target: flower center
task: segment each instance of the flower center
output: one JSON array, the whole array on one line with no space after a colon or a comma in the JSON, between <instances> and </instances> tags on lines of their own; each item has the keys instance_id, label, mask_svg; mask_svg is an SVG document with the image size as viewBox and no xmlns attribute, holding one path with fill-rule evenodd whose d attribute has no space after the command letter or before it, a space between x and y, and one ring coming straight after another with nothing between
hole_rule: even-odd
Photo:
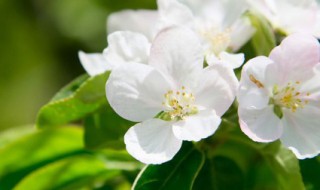
<instances>
[{"instance_id":1,"label":"flower center","mask_svg":"<svg viewBox=\"0 0 320 190\"><path fill-rule=\"evenodd\" d=\"M213 27L211 27L200 31L201 35L205 38L204 39L208 41L210 45L208 51L209 51L208 53L214 52L213 53L217 56L219 56L220 53L226 50L229 46L231 42L231 36L230 38L231 30L232 29L228 28L223 31L220 31Z\"/></svg>"},{"instance_id":2,"label":"flower center","mask_svg":"<svg viewBox=\"0 0 320 190\"><path fill-rule=\"evenodd\" d=\"M309 102L307 98L306 97L310 96L310 92L301 92L299 91L300 81L297 81L293 83L291 82L287 83L287 85L281 88L280 89L278 85L274 85L272 92L272 96L269 101L269 104L274 105L274 113L281 119L283 115L282 109L285 108L291 110L293 113L297 111L297 109L304 108L304 106L308 104ZM252 75L249 75L249 77L250 81L254 83L258 88L264 88L264 85Z\"/></svg>"},{"instance_id":3,"label":"flower center","mask_svg":"<svg viewBox=\"0 0 320 190\"><path fill-rule=\"evenodd\" d=\"M278 106L289 109L293 112L297 112L295 111L300 108L304 108L305 105L309 103L308 100L303 100L303 98L310 95L310 93L303 93L297 90L300 84L299 80L294 83L289 83L283 88L279 90L279 89L278 85L275 85L273 89L273 103L277 106Z\"/></svg>"},{"instance_id":4,"label":"flower center","mask_svg":"<svg viewBox=\"0 0 320 190\"><path fill-rule=\"evenodd\" d=\"M195 99L195 98L192 93L188 92L185 88L186 87L182 86L181 89L174 91L171 90L164 94L164 98L165 98L162 104L164 107L164 112L161 117L162 119L167 120L182 120L187 116L192 115L197 113L198 111L197 107L194 105Z\"/></svg>"}]
</instances>

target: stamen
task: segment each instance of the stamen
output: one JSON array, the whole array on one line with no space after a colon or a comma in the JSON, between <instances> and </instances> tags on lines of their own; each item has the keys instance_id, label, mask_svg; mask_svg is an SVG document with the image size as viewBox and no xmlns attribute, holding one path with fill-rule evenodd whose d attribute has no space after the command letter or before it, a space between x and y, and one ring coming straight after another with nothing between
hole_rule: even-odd
<instances>
[{"instance_id":1,"label":"stamen","mask_svg":"<svg viewBox=\"0 0 320 190\"><path fill-rule=\"evenodd\" d=\"M205 26L201 31L200 29L200 33L203 37L205 39L210 43L210 48L208 53L212 53L212 52L217 56L219 56L220 53L227 50L231 42L231 30L232 29L228 28L222 31L219 29L215 27L211 26Z\"/></svg>"},{"instance_id":2,"label":"stamen","mask_svg":"<svg viewBox=\"0 0 320 190\"><path fill-rule=\"evenodd\" d=\"M278 86L276 84L274 87L273 93L274 95L272 99L273 99L273 103L277 106L281 106L279 107L290 109L293 113L297 111L297 109L304 108L305 105L309 103L309 101L308 100L304 100L302 99L306 96L309 96L310 94L309 92L305 93L295 90L298 89L298 85L300 85L300 81L296 81L295 83L291 83L289 82L282 90L278 90Z\"/></svg>"},{"instance_id":3,"label":"stamen","mask_svg":"<svg viewBox=\"0 0 320 190\"><path fill-rule=\"evenodd\" d=\"M195 98L192 93L185 91L186 88L183 85L181 88L183 91L178 90L174 92L170 90L165 95L165 100L162 105L164 106L164 112L161 116L165 118L170 118L170 120L181 120L185 118L186 116L191 115L197 113L197 108L194 104Z\"/></svg>"},{"instance_id":4,"label":"stamen","mask_svg":"<svg viewBox=\"0 0 320 190\"><path fill-rule=\"evenodd\" d=\"M264 88L264 85L251 74L249 76L250 81L251 81L255 84L257 84L255 85L259 88Z\"/></svg>"}]
</instances>

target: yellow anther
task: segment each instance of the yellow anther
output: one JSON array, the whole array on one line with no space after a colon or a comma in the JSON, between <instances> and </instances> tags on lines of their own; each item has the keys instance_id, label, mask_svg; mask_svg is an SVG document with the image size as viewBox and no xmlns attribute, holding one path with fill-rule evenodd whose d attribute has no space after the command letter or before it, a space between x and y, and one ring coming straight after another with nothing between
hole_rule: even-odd
<instances>
[{"instance_id":1,"label":"yellow anther","mask_svg":"<svg viewBox=\"0 0 320 190\"><path fill-rule=\"evenodd\" d=\"M264 88L264 85L251 74L249 76L250 81L251 81L255 84L257 84L255 85L259 88Z\"/></svg>"},{"instance_id":2,"label":"yellow anther","mask_svg":"<svg viewBox=\"0 0 320 190\"><path fill-rule=\"evenodd\" d=\"M309 96L310 94L309 92L305 93L295 90L300 88L298 88L298 85L300 85L300 83L301 82L297 81L294 83L287 83L287 86L279 90L277 89L279 88L276 84L274 87L273 93L274 95L272 99L273 99L273 103L278 106L283 107L289 109L293 112L295 112L300 108L304 108L305 105L309 103L309 101L304 99L305 96Z\"/></svg>"},{"instance_id":3,"label":"yellow anther","mask_svg":"<svg viewBox=\"0 0 320 190\"><path fill-rule=\"evenodd\" d=\"M164 113L168 115L168 117L172 120L177 120L184 119L186 116L194 114L197 112L197 107L193 106L195 99L192 93L178 91L174 91L170 90L165 95L165 100L162 105L164 106ZM182 86L181 89L185 90L185 86Z\"/></svg>"}]
</instances>

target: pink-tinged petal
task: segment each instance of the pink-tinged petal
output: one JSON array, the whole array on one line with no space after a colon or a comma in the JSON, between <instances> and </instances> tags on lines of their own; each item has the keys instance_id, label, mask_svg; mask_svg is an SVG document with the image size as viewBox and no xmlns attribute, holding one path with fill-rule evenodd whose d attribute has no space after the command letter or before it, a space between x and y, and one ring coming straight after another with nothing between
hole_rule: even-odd
<instances>
[{"instance_id":1,"label":"pink-tinged petal","mask_svg":"<svg viewBox=\"0 0 320 190\"><path fill-rule=\"evenodd\" d=\"M178 139L190 141L199 141L204 138L206 138L214 133L220 124L221 122L221 118L212 110L203 110L198 113L194 115L186 117L184 120L179 121L175 123L173 123L173 132L174 134Z\"/></svg>"},{"instance_id":2,"label":"pink-tinged petal","mask_svg":"<svg viewBox=\"0 0 320 190\"><path fill-rule=\"evenodd\" d=\"M248 109L239 107L238 111L239 117L239 121L241 129L248 137L255 141L260 142L271 142L276 140L279 139L282 133L283 127L281 123L281 120L274 114L273 110L273 106L269 106L260 110L258 109Z\"/></svg>"},{"instance_id":3,"label":"pink-tinged petal","mask_svg":"<svg viewBox=\"0 0 320 190\"><path fill-rule=\"evenodd\" d=\"M268 67L269 67L273 64L272 60L268 59L269 58L263 56L259 56L248 61L244 66L242 70L241 78L237 98L240 107L245 108L250 108L261 109L267 106L269 101L270 89L271 84L270 83L271 79L276 77L275 76L273 71L269 71Z\"/></svg>"},{"instance_id":4,"label":"pink-tinged petal","mask_svg":"<svg viewBox=\"0 0 320 190\"><path fill-rule=\"evenodd\" d=\"M86 72L91 76L95 76L96 75L101 74L108 70L111 70L116 66L108 62L103 54L99 53L90 53L88 54L81 51L78 54L81 63Z\"/></svg>"},{"instance_id":5,"label":"pink-tinged petal","mask_svg":"<svg viewBox=\"0 0 320 190\"><path fill-rule=\"evenodd\" d=\"M244 62L245 58L244 59L244 54L242 53L235 54L231 54L226 52L221 52L219 56L222 62L226 63L228 65L232 68L235 69L240 67Z\"/></svg>"},{"instance_id":6,"label":"pink-tinged petal","mask_svg":"<svg viewBox=\"0 0 320 190\"><path fill-rule=\"evenodd\" d=\"M185 85L188 81L192 80L192 76L199 73L203 67L203 52L197 35L190 30L180 27L171 27L173 28L168 28L160 32L153 42L151 49L149 63L152 66L158 69L166 75L170 80L175 81L177 86Z\"/></svg>"},{"instance_id":7,"label":"pink-tinged petal","mask_svg":"<svg viewBox=\"0 0 320 190\"><path fill-rule=\"evenodd\" d=\"M194 18L192 13L190 9L188 7L176 0L157 0L158 9L161 20L161 28L164 28L176 25L191 26L192 26Z\"/></svg>"},{"instance_id":8,"label":"pink-tinged petal","mask_svg":"<svg viewBox=\"0 0 320 190\"><path fill-rule=\"evenodd\" d=\"M298 159L311 158L319 154L320 152L320 120L319 121L320 115L320 108L315 105L309 105L304 108L299 109L294 113L290 110L285 110L284 113L283 123L284 129L282 137L280 138L283 144L294 152ZM320 104L319 100L316 105Z\"/></svg>"},{"instance_id":9,"label":"pink-tinged petal","mask_svg":"<svg viewBox=\"0 0 320 190\"><path fill-rule=\"evenodd\" d=\"M151 46L151 45L148 40L144 35L138 33L125 31L118 31L120 32L115 32L109 35L108 38L108 46L109 47L104 50L104 54L108 62L109 62L115 65L125 64L130 62L141 63L147 64L148 62L149 54Z\"/></svg>"},{"instance_id":10,"label":"pink-tinged petal","mask_svg":"<svg viewBox=\"0 0 320 190\"><path fill-rule=\"evenodd\" d=\"M172 89L171 87L164 77L155 69L147 65L135 63L133 63L119 66L112 71L106 85L106 93L109 103L114 110L118 114L126 119L133 121L142 121L147 119L152 118L162 110L162 103L164 99L164 95L168 90Z\"/></svg>"},{"instance_id":11,"label":"pink-tinged petal","mask_svg":"<svg viewBox=\"0 0 320 190\"><path fill-rule=\"evenodd\" d=\"M272 50L269 57L278 65L279 69L282 74L282 81L286 82L291 81L303 80L307 79L310 75L314 66L319 63L320 55L320 48L319 43L316 38L310 35L302 34L293 34L284 39L280 45Z\"/></svg>"},{"instance_id":12,"label":"pink-tinged petal","mask_svg":"<svg viewBox=\"0 0 320 190\"><path fill-rule=\"evenodd\" d=\"M315 72L319 74L320 72L320 60L319 62L315 67Z\"/></svg>"},{"instance_id":13,"label":"pink-tinged petal","mask_svg":"<svg viewBox=\"0 0 320 190\"><path fill-rule=\"evenodd\" d=\"M160 164L171 160L174 156L179 150L182 144L182 140L177 139L174 135L172 131L172 127L170 123L159 119L151 119L135 125L128 130L124 138L126 146L127 151L135 158L140 161L146 164Z\"/></svg>"},{"instance_id":14,"label":"pink-tinged petal","mask_svg":"<svg viewBox=\"0 0 320 190\"><path fill-rule=\"evenodd\" d=\"M222 116L232 104L235 98L237 87L238 89L238 81L234 73L233 69L229 67L222 64L215 64L205 68L198 76L196 85L193 90L195 95L195 104L208 109L212 109L216 111L218 116Z\"/></svg>"},{"instance_id":15,"label":"pink-tinged petal","mask_svg":"<svg viewBox=\"0 0 320 190\"><path fill-rule=\"evenodd\" d=\"M108 34L110 34L116 31L130 31L140 33L146 36L151 42L154 37L156 33L156 25L159 19L159 16L157 11L149 10L124 10L122 11L116 12L109 15L107 23L107 28Z\"/></svg>"},{"instance_id":16,"label":"pink-tinged petal","mask_svg":"<svg viewBox=\"0 0 320 190\"><path fill-rule=\"evenodd\" d=\"M319 71L320 67L318 68L317 69L318 65L314 68L314 72L312 77L307 81L301 84L301 86L299 90L300 93L302 93L302 96L304 100L313 101L318 101L320 98L320 69Z\"/></svg>"},{"instance_id":17,"label":"pink-tinged petal","mask_svg":"<svg viewBox=\"0 0 320 190\"><path fill-rule=\"evenodd\" d=\"M314 31L314 36L318 38L319 40L320 36L320 6L318 6L317 12L316 25Z\"/></svg>"}]
</instances>

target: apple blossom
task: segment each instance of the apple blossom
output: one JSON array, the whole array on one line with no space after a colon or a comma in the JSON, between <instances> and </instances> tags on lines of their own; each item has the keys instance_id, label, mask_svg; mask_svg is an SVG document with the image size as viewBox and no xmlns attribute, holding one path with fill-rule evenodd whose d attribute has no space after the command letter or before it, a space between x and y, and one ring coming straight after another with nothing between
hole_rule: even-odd
<instances>
[{"instance_id":1,"label":"apple blossom","mask_svg":"<svg viewBox=\"0 0 320 190\"><path fill-rule=\"evenodd\" d=\"M307 34L292 34L283 40L281 44L272 50L269 57L260 56L252 59L245 64L243 68L239 87L238 96L239 107L238 112L242 131L248 136L255 141L262 142L270 142L279 139L284 145L292 150L299 159L309 158L315 156L320 153L320 131L319 127L320 123L320 74L319 69L320 51L320 47L317 39Z\"/></svg>"},{"instance_id":2,"label":"apple blossom","mask_svg":"<svg viewBox=\"0 0 320 190\"><path fill-rule=\"evenodd\" d=\"M223 62L229 64L231 67L236 68L242 65L244 61L244 57L243 53L237 54L228 53L238 51L250 38L253 34L255 30L251 25L249 19L243 15L248 8L245 0L227 0L223 1L215 0L158 0L159 17L160 17L163 26L177 25L181 25L189 28L196 32L202 40L202 44L205 49L204 53L206 57L206 60L209 65L219 62Z\"/></svg>"},{"instance_id":3,"label":"apple blossom","mask_svg":"<svg viewBox=\"0 0 320 190\"><path fill-rule=\"evenodd\" d=\"M125 10L117 12L116 12L109 15L107 22L107 30L109 34L110 34L117 31L129 31L139 33L147 37L150 42L151 42L157 33L158 26L157 26L160 18L157 10Z\"/></svg>"},{"instance_id":4,"label":"apple blossom","mask_svg":"<svg viewBox=\"0 0 320 190\"><path fill-rule=\"evenodd\" d=\"M113 13L108 17L107 24L108 38L107 36L108 46L102 53L85 53L81 51L79 52L79 56L81 63L88 74L92 76L103 73L108 70L111 70L118 65L133 62L147 63L151 44L149 43L154 37L156 33L155 23L157 23L158 15L157 11L147 10L125 10Z\"/></svg>"},{"instance_id":5,"label":"apple blossom","mask_svg":"<svg viewBox=\"0 0 320 190\"><path fill-rule=\"evenodd\" d=\"M133 62L137 62L146 64L148 62L148 58L151 45L148 40L145 36L139 33L132 32L126 31L120 31L112 33L108 36L108 47L104 50L102 54L98 53L94 53L88 54L81 51L79 53L79 57L82 65L89 75L92 76L103 73L108 70L112 70L116 66Z\"/></svg>"},{"instance_id":6,"label":"apple blossom","mask_svg":"<svg viewBox=\"0 0 320 190\"><path fill-rule=\"evenodd\" d=\"M286 33L286 34L290 34L295 32L299 32L308 33L313 35L319 38L320 36L320 9L315 0L248 0L249 4L251 5L252 9L263 15L270 21L274 28Z\"/></svg>"},{"instance_id":7,"label":"apple blossom","mask_svg":"<svg viewBox=\"0 0 320 190\"><path fill-rule=\"evenodd\" d=\"M110 14L107 21L108 41L108 46L102 53L85 53L81 51L79 53L80 62L89 75L93 76L112 69L120 64L134 62L147 63L147 59L150 51L150 43L158 31L156 27L158 22L158 12L154 10L124 10Z\"/></svg>"},{"instance_id":8,"label":"apple blossom","mask_svg":"<svg viewBox=\"0 0 320 190\"><path fill-rule=\"evenodd\" d=\"M238 86L238 82L232 69L222 64L217 64L203 68L203 51L198 36L190 30L180 27L173 27L161 31L154 40L151 49L148 64L133 63L120 66L113 69L107 82L106 87L106 93L108 101L112 108L121 116L126 119L137 122L141 122L130 128L125 135L125 142L127 150L131 155L143 163L152 164L159 164L167 161L173 158L180 148L183 140L192 141L198 141L211 135L214 133L221 121L221 117L231 105L235 97L236 90Z\"/></svg>"}]
</instances>

